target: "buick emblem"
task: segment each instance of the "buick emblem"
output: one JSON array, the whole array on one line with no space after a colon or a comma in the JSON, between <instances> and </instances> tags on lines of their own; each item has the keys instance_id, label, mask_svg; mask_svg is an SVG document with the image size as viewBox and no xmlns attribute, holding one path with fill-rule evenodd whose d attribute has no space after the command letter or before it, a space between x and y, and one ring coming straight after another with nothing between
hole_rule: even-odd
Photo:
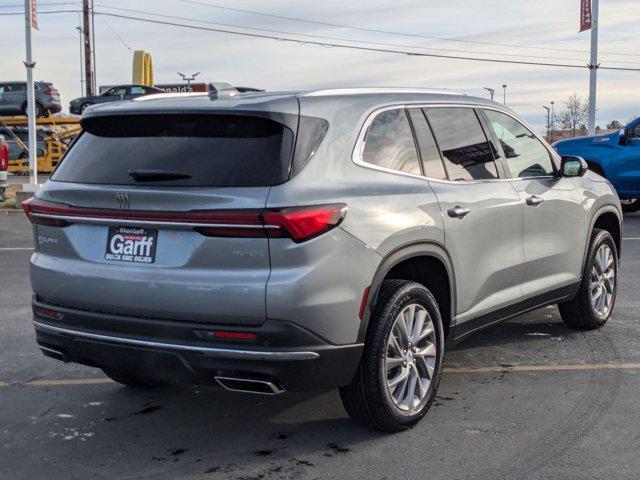
<instances>
[{"instance_id":1,"label":"buick emblem","mask_svg":"<svg viewBox=\"0 0 640 480\"><path fill-rule=\"evenodd\" d=\"M130 201L129 196L125 193L117 193L116 196L116 201L120 209L128 209L130 206Z\"/></svg>"}]
</instances>

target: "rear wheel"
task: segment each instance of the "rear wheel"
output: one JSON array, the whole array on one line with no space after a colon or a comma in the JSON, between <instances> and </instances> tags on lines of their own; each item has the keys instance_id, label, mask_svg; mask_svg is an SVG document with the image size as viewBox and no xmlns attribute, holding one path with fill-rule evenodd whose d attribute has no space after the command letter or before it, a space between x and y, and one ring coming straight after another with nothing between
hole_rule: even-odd
<instances>
[{"instance_id":1,"label":"rear wheel","mask_svg":"<svg viewBox=\"0 0 640 480\"><path fill-rule=\"evenodd\" d=\"M34 111L36 119L37 118L43 116L43 109L41 105L37 102L36 102L34 106ZM28 106L25 102L22 109L22 112L24 116L28 116Z\"/></svg>"},{"instance_id":2,"label":"rear wheel","mask_svg":"<svg viewBox=\"0 0 640 480\"><path fill-rule=\"evenodd\" d=\"M558 305L562 319L569 327L585 330L590 330L599 328L605 324L610 316L614 306L617 292L617 278L618 260L616 244L608 231L596 229L593 233L589 250L582 277L582 282L576 297L572 300Z\"/></svg>"},{"instance_id":3,"label":"rear wheel","mask_svg":"<svg viewBox=\"0 0 640 480\"><path fill-rule=\"evenodd\" d=\"M632 213L638 211L640 208L640 199L636 198L632 198L634 199L622 199L621 202L623 212L628 213Z\"/></svg>"},{"instance_id":4,"label":"rear wheel","mask_svg":"<svg viewBox=\"0 0 640 480\"><path fill-rule=\"evenodd\" d=\"M352 383L340 389L340 395L346 410L354 420L370 428L388 432L398 432L413 427L427 412L434 400L441 376L444 341L442 322L437 302L428 289L417 283L404 280L390 280L383 283L366 340L362 359Z\"/></svg>"},{"instance_id":5,"label":"rear wheel","mask_svg":"<svg viewBox=\"0 0 640 480\"><path fill-rule=\"evenodd\" d=\"M142 389L155 388L160 386L164 383L160 380L147 376L138 372L134 372L115 368L103 368L103 372L110 378L116 382L133 388Z\"/></svg>"}]
</instances>

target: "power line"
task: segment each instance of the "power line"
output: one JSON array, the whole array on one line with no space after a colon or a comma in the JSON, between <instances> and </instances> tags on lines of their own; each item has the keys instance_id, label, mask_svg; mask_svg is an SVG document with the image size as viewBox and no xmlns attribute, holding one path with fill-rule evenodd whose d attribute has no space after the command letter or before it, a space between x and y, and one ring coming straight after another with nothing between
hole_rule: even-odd
<instances>
[{"instance_id":1,"label":"power line","mask_svg":"<svg viewBox=\"0 0 640 480\"><path fill-rule=\"evenodd\" d=\"M474 44L518 48L523 48L558 51L576 53L589 53L585 51L574 49L565 49L554 47L532 46L528 45L478 41L459 39L447 37L432 36L377 29L353 26L286 16L230 7L212 3L194 0L176 0L185 3L206 6L213 8L249 14L312 24L377 33L423 38L442 41L455 42ZM604 54L639 57L639 54L612 52L600 52Z\"/></svg>"},{"instance_id":2,"label":"power line","mask_svg":"<svg viewBox=\"0 0 640 480\"><path fill-rule=\"evenodd\" d=\"M105 12L96 12L96 14L105 15L111 17L131 20L156 24L187 28L196 30L216 32L248 37L278 40L305 44L373 52L397 54L412 56L463 60L471 61L538 66L573 68L588 68L588 65L563 64L557 63L537 62L471 57L437 54L433 53L404 51L375 47L367 47L327 42L323 42L316 40L306 40L269 35L257 33L243 32L234 30L222 29L164 21ZM640 68L608 67L599 67L610 70L640 71Z\"/></svg>"},{"instance_id":3,"label":"power line","mask_svg":"<svg viewBox=\"0 0 640 480\"><path fill-rule=\"evenodd\" d=\"M513 54L494 52L489 52L448 49L416 45L400 44L352 39L341 37L296 33L287 31L263 28L253 27L243 25L215 22L193 18L183 17L172 15L167 15L151 12L110 6L97 3L98 7L127 12L149 15L176 20L182 20L221 26L235 28L265 32L320 39L325 40L332 40L346 42L393 47L422 49L458 53L514 57L520 58L525 57L542 59L565 60L587 62L584 58L553 57L521 54ZM622 63L637 64L640 62L611 61L617 63Z\"/></svg>"}]
</instances>

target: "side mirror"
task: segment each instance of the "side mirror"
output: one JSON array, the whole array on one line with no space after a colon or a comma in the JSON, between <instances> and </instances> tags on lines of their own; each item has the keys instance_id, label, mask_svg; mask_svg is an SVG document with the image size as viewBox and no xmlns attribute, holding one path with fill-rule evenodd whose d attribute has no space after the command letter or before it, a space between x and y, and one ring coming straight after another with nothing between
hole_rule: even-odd
<instances>
[{"instance_id":1,"label":"side mirror","mask_svg":"<svg viewBox=\"0 0 640 480\"><path fill-rule=\"evenodd\" d=\"M626 146L628 143L628 135L626 129L622 128L619 132L619 145L624 146Z\"/></svg>"},{"instance_id":2,"label":"side mirror","mask_svg":"<svg viewBox=\"0 0 640 480\"><path fill-rule=\"evenodd\" d=\"M584 176L588 169L588 166L586 162L583 158L576 156L563 156L561 159L561 175L565 177L579 177Z\"/></svg>"}]
</instances>

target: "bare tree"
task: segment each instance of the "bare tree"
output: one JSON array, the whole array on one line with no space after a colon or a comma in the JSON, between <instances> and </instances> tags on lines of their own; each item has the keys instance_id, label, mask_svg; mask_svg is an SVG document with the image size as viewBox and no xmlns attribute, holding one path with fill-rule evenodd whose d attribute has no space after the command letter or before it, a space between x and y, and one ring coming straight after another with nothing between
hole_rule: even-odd
<instances>
[{"instance_id":1,"label":"bare tree","mask_svg":"<svg viewBox=\"0 0 640 480\"><path fill-rule=\"evenodd\" d=\"M566 109L559 114L559 119L561 124L564 129L571 130L573 137L584 125L588 118L588 102L584 100L575 93L565 102Z\"/></svg>"},{"instance_id":2,"label":"bare tree","mask_svg":"<svg viewBox=\"0 0 640 480\"><path fill-rule=\"evenodd\" d=\"M606 124L606 128L609 129L614 130L618 130L622 128L624 126L617 120L612 120Z\"/></svg>"}]
</instances>

